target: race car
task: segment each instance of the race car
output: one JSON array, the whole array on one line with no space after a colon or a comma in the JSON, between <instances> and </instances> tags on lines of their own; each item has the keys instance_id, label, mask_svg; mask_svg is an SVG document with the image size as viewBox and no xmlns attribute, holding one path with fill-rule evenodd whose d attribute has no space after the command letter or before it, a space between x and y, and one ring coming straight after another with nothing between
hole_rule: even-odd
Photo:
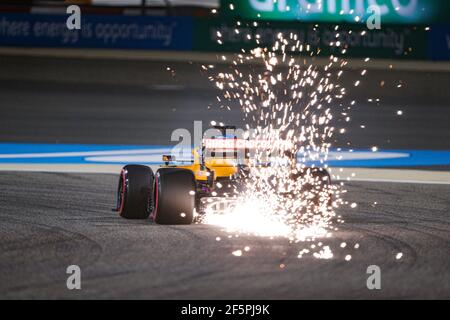
<instances>
[{"instance_id":1,"label":"race car","mask_svg":"<svg viewBox=\"0 0 450 320\"><path fill-rule=\"evenodd\" d=\"M190 160L177 160L171 155L162 155L163 164L155 173L150 167L144 165L130 164L123 167L119 178L116 209L121 217L128 219L145 219L150 218L158 224L170 225L191 224L200 215L204 213L205 200L216 198L231 198L243 188L250 168L249 149L257 147L254 142L226 133L237 129L233 126L217 126L213 128L221 133L209 139L203 139L201 148L192 150L193 156ZM321 181L321 188L332 183L329 173L324 168L304 168L292 174L290 179L301 179L302 175L308 173ZM266 162L266 166L271 164Z\"/></svg>"}]
</instances>

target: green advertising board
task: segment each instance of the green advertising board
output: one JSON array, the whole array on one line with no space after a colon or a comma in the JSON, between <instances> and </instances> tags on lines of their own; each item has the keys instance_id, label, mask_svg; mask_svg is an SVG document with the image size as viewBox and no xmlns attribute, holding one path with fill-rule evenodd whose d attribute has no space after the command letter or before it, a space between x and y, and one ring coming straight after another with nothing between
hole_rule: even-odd
<instances>
[{"instance_id":1,"label":"green advertising board","mask_svg":"<svg viewBox=\"0 0 450 320\"><path fill-rule=\"evenodd\" d=\"M444 23L450 22L450 0L221 0L221 13L226 16L238 17L244 19L261 20L295 20L309 22L323 22L338 23L342 22L351 23L361 23L366 21L368 17L372 16L379 13L381 23L392 24L421 24Z\"/></svg>"},{"instance_id":2,"label":"green advertising board","mask_svg":"<svg viewBox=\"0 0 450 320\"><path fill-rule=\"evenodd\" d=\"M286 37L294 33L302 44L303 43L310 48L309 52L304 51L297 53L307 55L315 51L320 55L327 56L331 54L342 55L342 48L346 48L345 56L352 57L365 57L407 59L426 59L427 32L421 27L398 25L391 25L380 30L368 30L364 25L352 24L345 24L336 29L334 24L322 24L315 26L308 23L277 21L261 21L256 25L250 21L241 20L240 26L236 28L236 23L228 20L200 18L195 20L193 49L199 51L226 52L239 52L243 49L248 51L257 47L271 47L275 42L279 33L283 33ZM336 47L335 42L340 41L340 48Z\"/></svg>"}]
</instances>

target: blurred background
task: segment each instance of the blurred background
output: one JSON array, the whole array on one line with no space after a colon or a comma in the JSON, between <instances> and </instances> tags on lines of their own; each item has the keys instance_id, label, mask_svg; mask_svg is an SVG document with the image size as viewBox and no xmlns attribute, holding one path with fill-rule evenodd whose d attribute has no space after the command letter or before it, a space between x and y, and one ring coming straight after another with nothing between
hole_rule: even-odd
<instances>
[{"instance_id":1,"label":"blurred background","mask_svg":"<svg viewBox=\"0 0 450 320\"><path fill-rule=\"evenodd\" d=\"M331 54L344 56L349 61L342 84L350 88L347 99L357 101L359 107L353 110L352 121L347 124L335 123L347 128L346 133L335 137L335 146L366 148L376 146L392 149L450 149L450 134L446 124L450 121L449 108L450 52L449 1L399 0L358 1L336 0L323 1L307 0L160 0L78 0L74 1L0 0L0 111L0 141L7 142L150 144L170 145L170 133L178 127L192 129L193 120L217 120L240 125L242 116L237 106L230 105L231 112L216 99L217 92L201 65L215 65L214 73L229 69L228 60L223 59L226 55L254 48L257 36L261 46L272 45L278 33L294 33L319 56L312 59L312 64L323 65ZM65 24L69 16L65 11L70 4L78 4L81 10L81 30L69 30ZM381 30L369 30L365 22L370 15L369 6L375 3L381 8ZM352 87L365 68L369 70L360 87ZM261 72L261 66L248 64L249 72ZM308 56L310 52L291 52L295 56ZM218 32L222 41L218 42Z\"/></svg>"}]
</instances>

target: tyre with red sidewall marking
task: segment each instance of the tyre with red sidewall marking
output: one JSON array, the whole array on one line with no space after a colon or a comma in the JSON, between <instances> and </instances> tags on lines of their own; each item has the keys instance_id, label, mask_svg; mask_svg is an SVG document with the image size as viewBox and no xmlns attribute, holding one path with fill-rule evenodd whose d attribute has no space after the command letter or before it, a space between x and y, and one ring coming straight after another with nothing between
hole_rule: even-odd
<instances>
[{"instance_id":1,"label":"tyre with red sidewall marking","mask_svg":"<svg viewBox=\"0 0 450 320\"><path fill-rule=\"evenodd\" d=\"M120 216L127 219L147 219L149 216L152 209L152 200L154 180L154 173L150 167L141 165L127 165L122 170L120 175L117 196L117 210Z\"/></svg>"},{"instance_id":2,"label":"tyre with red sidewall marking","mask_svg":"<svg viewBox=\"0 0 450 320\"><path fill-rule=\"evenodd\" d=\"M154 201L152 217L156 223L161 224L169 225L192 224L194 217L196 184L194 175L191 170L176 168L161 168L156 172L155 179L155 184L153 194Z\"/></svg>"}]
</instances>

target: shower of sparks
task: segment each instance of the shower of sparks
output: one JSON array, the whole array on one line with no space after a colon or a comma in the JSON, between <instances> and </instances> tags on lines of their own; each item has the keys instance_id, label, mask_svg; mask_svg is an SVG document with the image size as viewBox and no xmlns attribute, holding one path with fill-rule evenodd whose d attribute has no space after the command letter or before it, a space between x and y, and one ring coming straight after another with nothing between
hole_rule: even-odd
<instances>
[{"instance_id":1,"label":"shower of sparks","mask_svg":"<svg viewBox=\"0 0 450 320\"><path fill-rule=\"evenodd\" d=\"M232 252L233 255L238 257L242 256L242 250L237 250Z\"/></svg>"},{"instance_id":2,"label":"shower of sparks","mask_svg":"<svg viewBox=\"0 0 450 320\"><path fill-rule=\"evenodd\" d=\"M341 196L345 191L342 184L329 184L326 172L328 153L335 129L332 123L334 112L349 122L348 112L355 103L345 106L343 101L346 91L340 81L346 61L335 56L330 56L328 63L324 66L307 63L305 59L288 52L302 52L314 57L318 52L312 52L309 45L300 42L297 35L291 33L288 37L280 33L272 48L256 47L247 54L238 54L230 61L233 68L228 73L221 72L209 78L224 93L216 98L223 104L227 102L238 102L243 112L249 139L269 141L262 149L257 147L249 161L249 171L245 175L245 187L232 195L233 203L227 210L216 210L221 201L229 203L229 199L213 201L207 205L201 223L216 225L233 234L241 233L269 237L284 237L293 243L331 236L331 232L338 229L332 225L336 217L335 210L343 203ZM331 259L333 254L330 248L322 244L310 253L318 259ZM247 71L253 69L242 67L250 61L261 62L264 67L261 72ZM311 251L306 249L299 252L298 258ZM232 252L237 256L243 254L241 250ZM221 40L221 34L217 33L218 40ZM260 164L270 162L270 166ZM359 79L354 86L361 84ZM212 69L204 65L203 69ZM344 133L343 127L339 132Z\"/></svg>"},{"instance_id":3,"label":"shower of sparks","mask_svg":"<svg viewBox=\"0 0 450 320\"><path fill-rule=\"evenodd\" d=\"M328 246L325 246L323 249L318 252L316 252L312 255L316 258L319 259L329 259L333 258L333 254L331 250Z\"/></svg>"}]
</instances>

